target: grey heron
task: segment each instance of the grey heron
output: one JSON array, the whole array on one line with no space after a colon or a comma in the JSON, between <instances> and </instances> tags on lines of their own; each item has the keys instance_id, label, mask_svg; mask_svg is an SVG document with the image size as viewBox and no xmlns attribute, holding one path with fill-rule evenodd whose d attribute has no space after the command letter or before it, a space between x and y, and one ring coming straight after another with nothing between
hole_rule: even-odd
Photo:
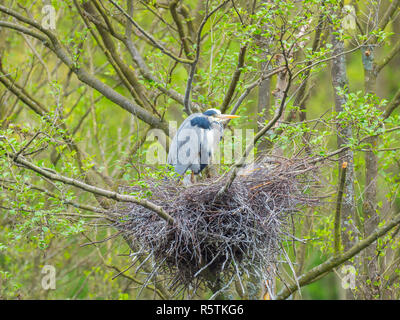
<instances>
[{"instance_id":1,"label":"grey heron","mask_svg":"<svg viewBox=\"0 0 400 320\"><path fill-rule=\"evenodd\" d=\"M224 127L223 122L240 116L223 114L217 109L210 109L202 113L196 113L191 115L183 121L171 143L167 160L168 164L172 165L178 174L183 175L187 170L191 170L192 174L192 183L193 181L193 174L198 174L209 165L215 150L222 138Z\"/></svg>"}]
</instances>

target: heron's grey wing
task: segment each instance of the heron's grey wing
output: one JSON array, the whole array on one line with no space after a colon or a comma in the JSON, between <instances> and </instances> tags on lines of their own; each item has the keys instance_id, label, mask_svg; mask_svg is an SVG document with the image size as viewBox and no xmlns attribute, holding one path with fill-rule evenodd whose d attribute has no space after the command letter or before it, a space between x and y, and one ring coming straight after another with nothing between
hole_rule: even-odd
<instances>
[{"instance_id":1,"label":"heron's grey wing","mask_svg":"<svg viewBox=\"0 0 400 320\"><path fill-rule=\"evenodd\" d=\"M192 169L191 166L192 165L200 162L198 154L199 143L198 139L199 135L198 129L201 128L191 126L190 120L202 114L197 113L191 115L185 119L179 128L171 143L167 160L167 163L174 166L176 172L180 174L184 174L188 169Z\"/></svg>"},{"instance_id":2,"label":"heron's grey wing","mask_svg":"<svg viewBox=\"0 0 400 320\"><path fill-rule=\"evenodd\" d=\"M188 139L183 141L179 140L178 139L178 132L173 139L171 143L167 160L167 163L173 166L174 166L176 172L182 175L183 174L188 170L189 164L185 164L181 161L179 160L183 157L179 156L179 155L182 145L183 145L188 142Z\"/></svg>"}]
</instances>

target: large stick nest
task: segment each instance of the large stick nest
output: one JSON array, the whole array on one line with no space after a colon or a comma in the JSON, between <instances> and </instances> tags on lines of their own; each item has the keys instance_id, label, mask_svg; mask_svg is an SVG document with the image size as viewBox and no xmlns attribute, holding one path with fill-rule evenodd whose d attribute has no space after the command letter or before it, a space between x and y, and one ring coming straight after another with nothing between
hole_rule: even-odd
<instances>
[{"instance_id":1,"label":"large stick nest","mask_svg":"<svg viewBox=\"0 0 400 320\"><path fill-rule=\"evenodd\" d=\"M169 280L170 288L180 293L181 289L190 289L195 292L202 282L214 291L226 289L234 279L238 280L252 276L258 279L268 279L282 247L281 243L291 232L289 216L295 214L305 206L315 204L316 199L310 196L310 187L313 183L315 167L308 165L306 161L281 159L263 161L252 169L243 169L225 194L216 200L217 193L226 183L229 176L225 177L209 179L188 187L171 180L152 180L146 181L149 187L145 190L135 186L123 191L142 193L150 200L160 206L174 218L176 224L170 225L150 210L136 204L118 205L117 211L124 214L124 218L116 225L137 250L134 256L140 268L145 260L153 263L151 271L147 270L147 283L161 277ZM226 287L220 287L223 282Z\"/></svg>"}]
</instances>

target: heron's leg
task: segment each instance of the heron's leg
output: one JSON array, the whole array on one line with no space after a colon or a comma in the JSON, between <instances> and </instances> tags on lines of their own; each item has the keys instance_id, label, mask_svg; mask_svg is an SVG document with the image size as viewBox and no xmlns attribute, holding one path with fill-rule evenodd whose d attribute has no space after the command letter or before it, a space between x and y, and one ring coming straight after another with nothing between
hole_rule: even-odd
<instances>
[{"instance_id":1,"label":"heron's leg","mask_svg":"<svg viewBox=\"0 0 400 320\"><path fill-rule=\"evenodd\" d=\"M195 176L193 170L191 173L191 179L190 179L192 184L196 183L195 182Z\"/></svg>"}]
</instances>

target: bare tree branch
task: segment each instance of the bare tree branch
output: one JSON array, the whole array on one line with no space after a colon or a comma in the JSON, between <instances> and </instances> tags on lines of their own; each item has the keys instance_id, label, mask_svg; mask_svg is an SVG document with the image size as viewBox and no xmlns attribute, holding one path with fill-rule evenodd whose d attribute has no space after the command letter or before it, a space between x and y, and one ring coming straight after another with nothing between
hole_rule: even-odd
<instances>
[{"instance_id":1,"label":"bare tree branch","mask_svg":"<svg viewBox=\"0 0 400 320\"><path fill-rule=\"evenodd\" d=\"M20 156L15 158L15 154L6 153L14 162L23 166L51 180L61 182L65 184L73 186L93 194L104 197L114 200L122 202L129 202L137 204L142 206L154 212L159 216L170 224L174 224L174 219L166 212L160 207L145 199L139 199L133 196L121 194L94 186L90 185L78 180L61 175L50 169L39 167Z\"/></svg>"},{"instance_id":2,"label":"bare tree branch","mask_svg":"<svg viewBox=\"0 0 400 320\"><path fill-rule=\"evenodd\" d=\"M197 33L196 50L196 54L194 60L190 64L190 70L189 75L186 86L184 101L184 110L187 114L191 114L191 107L190 98L192 87L192 85L194 78L198 61L199 61L200 55L201 40L202 38L201 34L204 27L210 17L221 8L227 4L231 0L226 0L223 2L210 12L205 15L200 25L199 29Z\"/></svg>"},{"instance_id":3,"label":"bare tree branch","mask_svg":"<svg viewBox=\"0 0 400 320\"><path fill-rule=\"evenodd\" d=\"M366 248L379 238L383 236L388 232L395 227L400 224L400 214L398 213L397 215L383 226L377 229L368 236L368 237L352 246L350 249L339 255L333 256L323 263L313 268L307 272L303 274L297 278L298 283L290 284L285 287L278 293L276 297L278 300L287 298L299 288L307 285L315 281L321 277L332 271L332 270L353 257Z\"/></svg>"},{"instance_id":4,"label":"bare tree branch","mask_svg":"<svg viewBox=\"0 0 400 320\"><path fill-rule=\"evenodd\" d=\"M130 22L147 38L150 42L162 52L174 60L185 64L190 64L194 62L191 60L185 59L178 57L168 50L154 38L142 28L140 26L125 10L114 1L113 0L109 0Z\"/></svg>"}]
</instances>

